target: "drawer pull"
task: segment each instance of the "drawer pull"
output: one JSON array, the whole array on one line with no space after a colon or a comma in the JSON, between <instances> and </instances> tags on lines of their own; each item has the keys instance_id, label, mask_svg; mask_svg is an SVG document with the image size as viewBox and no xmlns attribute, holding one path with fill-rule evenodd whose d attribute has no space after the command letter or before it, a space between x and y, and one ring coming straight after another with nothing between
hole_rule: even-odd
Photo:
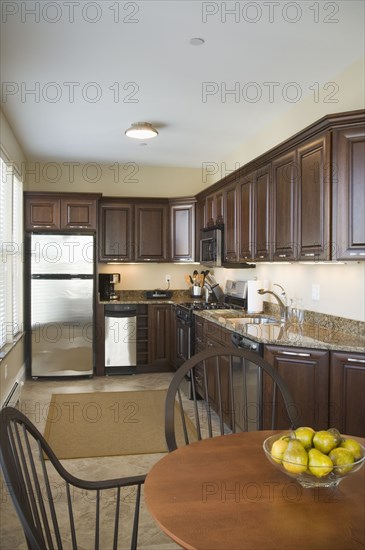
<instances>
[{"instance_id":1,"label":"drawer pull","mask_svg":"<svg viewBox=\"0 0 365 550\"><path fill-rule=\"evenodd\" d=\"M309 357L312 355L309 353L299 352L295 352L283 351L281 353L284 355L294 356L303 357Z\"/></svg>"},{"instance_id":2,"label":"drawer pull","mask_svg":"<svg viewBox=\"0 0 365 550\"><path fill-rule=\"evenodd\" d=\"M304 256L307 257L314 257L315 255L315 253L305 253Z\"/></svg>"},{"instance_id":3,"label":"drawer pull","mask_svg":"<svg viewBox=\"0 0 365 550\"><path fill-rule=\"evenodd\" d=\"M348 358L347 360L348 362L359 363L365 363L365 360L364 359L360 359Z\"/></svg>"}]
</instances>

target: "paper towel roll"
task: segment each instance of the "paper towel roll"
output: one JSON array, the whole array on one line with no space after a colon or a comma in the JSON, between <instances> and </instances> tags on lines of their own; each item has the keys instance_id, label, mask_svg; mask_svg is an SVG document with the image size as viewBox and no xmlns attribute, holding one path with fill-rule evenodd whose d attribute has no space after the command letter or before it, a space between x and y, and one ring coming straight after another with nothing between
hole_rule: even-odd
<instances>
[{"instance_id":1,"label":"paper towel roll","mask_svg":"<svg viewBox=\"0 0 365 550\"><path fill-rule=\"evenodd\" d=\"M255 280L249 280L247 283L247 309L248 313L261 313L263 310L263 295L258 294L257 290L263 287L263 282Z\"/></svg>"}]
</instances>

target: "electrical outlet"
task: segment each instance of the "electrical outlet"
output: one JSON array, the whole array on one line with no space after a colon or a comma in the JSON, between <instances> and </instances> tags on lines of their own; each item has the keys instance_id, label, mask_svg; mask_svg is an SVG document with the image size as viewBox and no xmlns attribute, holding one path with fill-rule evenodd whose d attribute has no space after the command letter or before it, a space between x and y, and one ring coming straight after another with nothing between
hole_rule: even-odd
<instances>
[{"instance_id":1,"label":"electrical outlet","mask_svg":"<svg viewBox=\"0 0 365 550\"><path fill-rule=\"evenodd\" d=\"M166 274L165 277L166 284L167 283L171 283L171 276L170 274Z\"/></svg>"},{"instance_id":2,"label":"electrical outlet","mask_svg":"<svg viewBox=\"0 0 365 550\"><path fill-rule=\"evenodd\" d=\"M315 301L319 301L320 299L320 285L318 284L312 284L312 300Z\"/></svg>"}]
</instances>

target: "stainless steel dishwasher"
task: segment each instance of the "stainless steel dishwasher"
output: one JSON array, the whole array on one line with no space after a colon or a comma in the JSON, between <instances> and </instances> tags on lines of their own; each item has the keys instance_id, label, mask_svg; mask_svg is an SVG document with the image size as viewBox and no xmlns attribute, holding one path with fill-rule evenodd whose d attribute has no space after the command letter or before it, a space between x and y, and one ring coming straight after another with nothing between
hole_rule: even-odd
<instances>
[{"instance_id":1,"label":"stainless steel dishwasher","mask_svg":"<svg viewBox=\"0 0 365 550\"><path fill-rule=\"evenodd\" d=\"M105 306L105 370L106 374L129 374L136 371L137 359L137 310L136 305L130 304L111 304Z\"/></svg>"}]
</instances>

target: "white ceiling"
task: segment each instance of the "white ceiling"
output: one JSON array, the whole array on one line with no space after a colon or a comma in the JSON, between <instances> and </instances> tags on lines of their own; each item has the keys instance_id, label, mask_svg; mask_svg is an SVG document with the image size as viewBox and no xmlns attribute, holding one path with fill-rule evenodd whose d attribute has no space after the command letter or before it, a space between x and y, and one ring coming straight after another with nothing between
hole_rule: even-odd
<instances>
[{"instance_id":1,"label":"white ceiling","mask_svg":"<svg viewBox=\"0 0 365 550\"><path fill-rule=\"evenodd\" d=\"M294 94L299 90L304 97L315 92L310 87L332 81L336 75L364 54L364 4L363 0L255 2L143 1L52 2L45 0L41 2L3 2L1 50L2 107L29 160L59 160L112 163L135 162L139 164L200 167L203 161L219 160L230 154L251 135L293 106ZM160 135L145 146L125 136L124 132L132 122L147 121L157 125ZM232 89L236 84L242 93L237 99L231 94L222 102L221 90ZM217 93L202 100L202 90L208 81ZM206 43L199 47L188 44L191 37L203 37ZM224 9L240 8L235 15L224 14ZM275 82L274 97L270 99L269 84ZM256 92L262 94L258 101L250 102ZM101 97L94 102L96 92Z\"/></svg>"}]
</instances>

